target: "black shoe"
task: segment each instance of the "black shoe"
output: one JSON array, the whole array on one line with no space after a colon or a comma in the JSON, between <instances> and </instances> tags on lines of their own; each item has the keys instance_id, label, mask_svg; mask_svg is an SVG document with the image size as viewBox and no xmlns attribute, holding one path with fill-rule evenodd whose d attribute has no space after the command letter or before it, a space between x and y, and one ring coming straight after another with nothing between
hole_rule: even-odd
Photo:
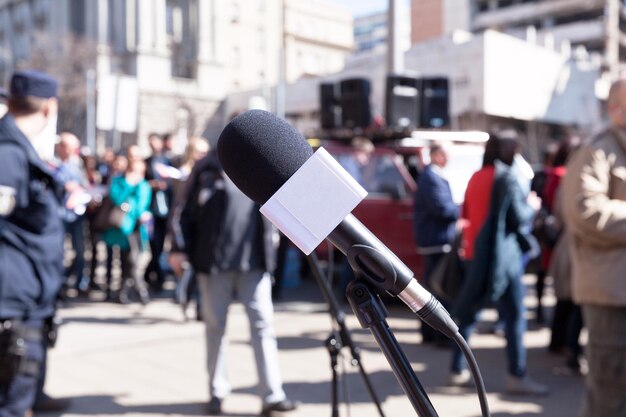
<instances>
[{"instance_id":1,"label":"black shoe","mask_svg":"<svg viewBox=\"0 0 626 417\"><path fill-rule=\"evenodd\" d=\"M295 410L297 407L296 403L288 399L284 399L284 400L277 402L269 404L264 405L261 414L264 416L270 415L273 412L285 412Z\"/></svg>"},{"instance_id":2,"label":"black shoe","mask_svg":"<svg viewBox=\"0 0 626 417\"><path fill-rule=\"evenodd\" d=\"M71 402L68 398L53 398L44 393L41 397L36 400L32 408L36 412L61 412L66 410L70 406Z\"/></svg>"},{"instance_id":3,"label":"black shoe","mask_svg":"<svg viewBox=\"0 0 626 417\"><path fill-rule=\"evenodd\" d=\"M209 402L207 408L207 414L210 415L218 415L222 413L222 406L221 408L222 399L221 399L217 397L213 397Z\"/></svg>"},{"instance_id":4,"label":"black shoe","mask_svg":"<svg viewBox=\"0 0 626 417\"><path fill-rule=\"evenodd\" d=\"M143 289L139 290L139 297L141 304L145 306L146 305L150 302L150 298L149 293L147 289Z\"/></svg>"}]
</instances>

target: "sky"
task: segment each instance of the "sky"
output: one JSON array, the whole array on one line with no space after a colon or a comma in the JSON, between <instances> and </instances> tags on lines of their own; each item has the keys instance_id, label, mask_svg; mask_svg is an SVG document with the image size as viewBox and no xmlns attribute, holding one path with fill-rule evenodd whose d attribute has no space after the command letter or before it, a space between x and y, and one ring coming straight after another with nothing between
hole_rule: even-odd
<instances>
[{"instance_id":1,"label":"sky","mask_svg":"<svg viewBox=\"0 0 626 417\"><path fill-rule=\"evenodd\" d=\"M387 10L388 0L329 0L335 3L345 6L350 10L351 10L354 17L358 17L383 11Z\"/></svg>"},{"instance_id":2,"label":"sky","mask_svg":"<svg viewBox=\"0 0 626 417\"><path fill-rule=\"evenodd\" d=\"M348 8L352 13L354 17L359 17L376 13L387 10L389 0L328 0L334 3L342 5ZM400 0L405 2L409 7L410 3L410 0ZM398 0L392 0L397 2Z\"/></svg>"}]
</instances>

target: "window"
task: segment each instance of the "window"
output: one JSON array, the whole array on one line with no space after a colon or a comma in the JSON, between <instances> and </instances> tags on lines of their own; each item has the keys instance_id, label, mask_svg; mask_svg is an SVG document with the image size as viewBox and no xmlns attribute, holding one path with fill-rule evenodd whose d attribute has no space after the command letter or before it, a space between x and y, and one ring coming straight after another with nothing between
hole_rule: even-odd
<instances>
[{"instance_id":1,"label":"window","mask_svg":"<svg viewBox=\"0 0 626 417\"><path fill-rule=\"evenodd\" d=\"M395 192L399 192L405 195L409 193L406 182L394 162L392 155L382 154L368 154L364 152L355 151L354 153L335 154L334 156L337 160L360 185L370 194L374 195L379 194L390 194Z\"/></svg>"},{"instance_id":2,"label":"window","mask_svg":"<svg viewBox=\"0 0 626 417\"><path fill-rule=\"evenodd\" d=\"M37 0L32 4L33 14L33 22L35 29L40 30L44 30L47 24L47 17L49 13L48 6L47 8L47 3L42 0Z\"/></svg>"},{"instance_id":3,"label":"window","mask_svg":"<svg viewBox=\"0 0 626 417\"><path fill-rule=\"evenodd\" d=\"M85 34L86 17L85 6L85 0L71 0L69 3L69 12L70 28L72 32L76 35L80 36Z\"/></svg>"},{"instance_id":4,"label":"window","mask_svg":"<svg viewBox=\"0 0 626 417\"><path fill-rule=\"evenodd\" d=\"M167 0L166 7L166 28L171 55L171 72L173 77L192 78L196 78L196 73L198 46L198 4L197 0Z\"/></svg>"}]
</instances>

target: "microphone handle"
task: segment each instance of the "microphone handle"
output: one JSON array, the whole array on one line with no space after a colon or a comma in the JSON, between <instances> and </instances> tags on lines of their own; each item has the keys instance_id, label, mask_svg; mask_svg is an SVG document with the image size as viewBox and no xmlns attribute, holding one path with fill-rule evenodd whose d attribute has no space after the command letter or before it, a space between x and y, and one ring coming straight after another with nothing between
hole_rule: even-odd
<instances>
[{"instance_id":1,"label":"microphone handle","mask_svg":"<svg viewBox=\"0 0 626 417\"><path fill-rule=\"evenodd\" d=\"M401 298L413 311L417 311L426 306L433 296L417 282L412 271L367 228L353 215L349 214L326 238L346 256L352 268L360 273L371 285L392 295Z\"/></svg>"}]
</instances>

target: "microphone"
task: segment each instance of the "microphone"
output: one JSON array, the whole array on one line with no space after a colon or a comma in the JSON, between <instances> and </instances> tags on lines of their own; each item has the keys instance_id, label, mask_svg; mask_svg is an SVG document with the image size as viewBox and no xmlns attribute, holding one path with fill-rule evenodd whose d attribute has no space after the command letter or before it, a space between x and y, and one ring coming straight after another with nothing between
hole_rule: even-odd
<instances>
[{"instance_id":1,"label":"microphone","mask_svg":"<svg viewBox=\"0 0 626 417\"><path fill-rule=\"evenodd\" d=\"M225 127L219 137L217 145L217 154L224 171L237 187L252 200L264 205L261 211L272 203L268 210L274 216L265 215L282 230L286 223L291 232L286 234L307 254L325 238L346 256L352 268L359 272L371 285L401 299L414 312L427 323L450 337L458 332L458 328L447 312L434 296L419 284L411 270L355 217L350 212L366 194L349 174L321 148L314 154L312 148L298 131L285 121L268 112L260 110L250 110L235 117ZM332 198L343 202L345 207L350 207L346 215L332 224L332 229L318 241L314 240L322 233L323 226L311 225L312 232L301 225L307 223L306 214L292 219L293 214L286 210L281 201L273 205L273 197L290 185L298 186L296 197L303 201L297 210L301 213L316 202L305 196L316 193L314 188L331 187L355 194L351 196L332 194ZM315 186L303 190L300 180L304 175L306 184ZM316 215L324 217L324 210L317 210Z\"/></svg>"}]
</instances>

